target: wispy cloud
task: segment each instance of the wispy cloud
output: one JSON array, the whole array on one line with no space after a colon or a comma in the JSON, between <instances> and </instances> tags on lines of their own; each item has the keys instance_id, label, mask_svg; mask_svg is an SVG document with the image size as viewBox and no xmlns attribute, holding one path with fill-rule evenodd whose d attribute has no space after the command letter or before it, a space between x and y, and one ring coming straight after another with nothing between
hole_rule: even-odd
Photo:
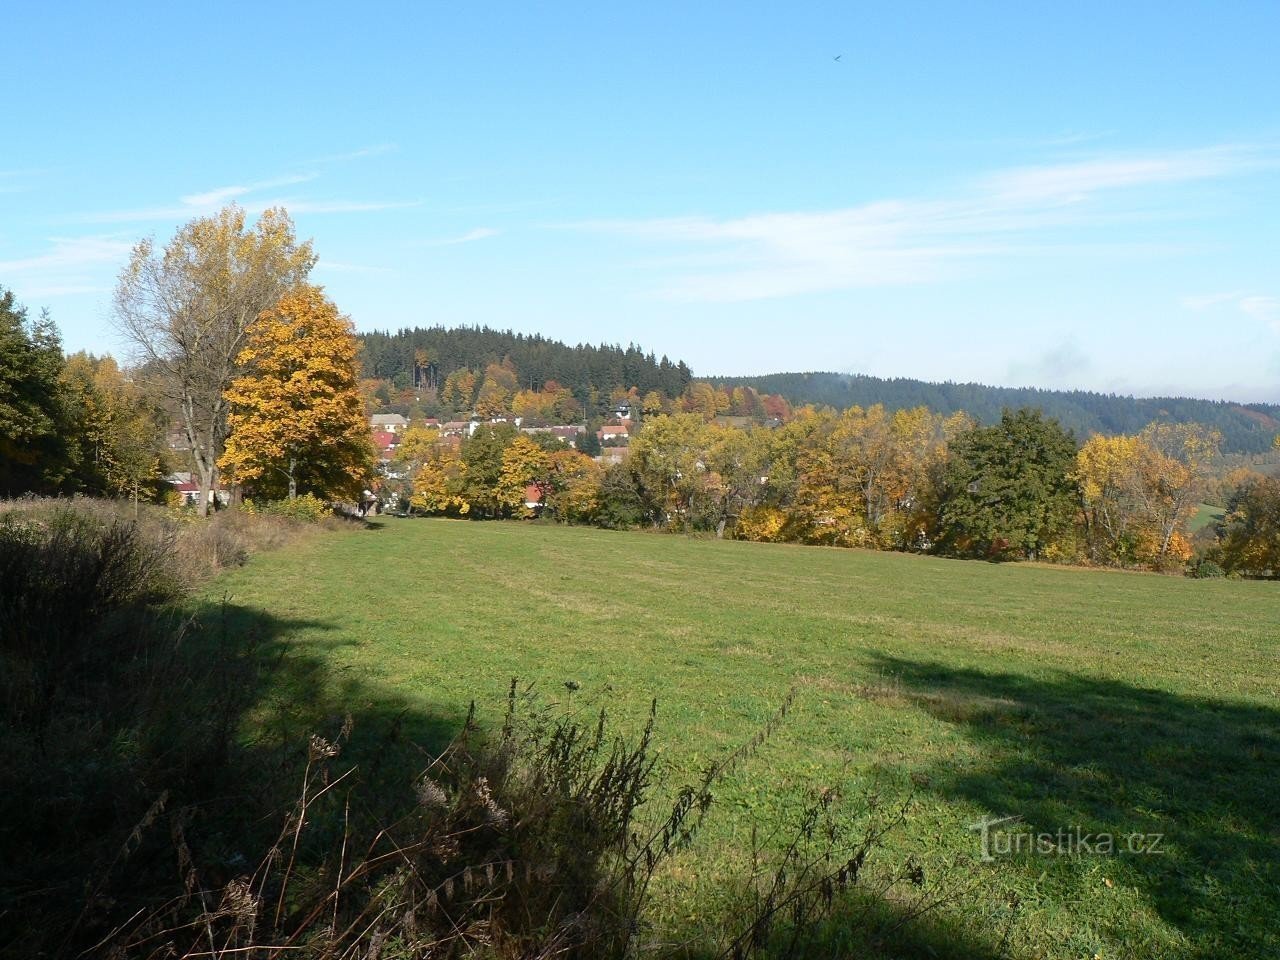
<instances>
[{"instance_id":1,"label":"wispy cloud","mask_svg":"<svg viewBox=\"0 0 1280 960\"><path fill-rule=\"evenodd\" d=\"M121 263L131 251L132 243L118 237L86 236L50 238L47 252L24 258L0 261L0 275L22 298L40 298L105 292L111 288L104 283L103 268Z\"/></svg>"},{"instance_id":2,"label":"wispy cloud","mask_svg":"<svg viewBox=\"0 0 1280 960\"><path fill-rule=\"evenodd\" d=\"M46 285L38 284L24 286L22 292L24 298L39 299L91 294L103 294L111 291L111 287L98 284L61 284L55 283Z\"/></svg>"},{"instance_id":3,"label":"wispy cloud","mask_svg":"<svg viewBox=\"0 0 1280 960\"><path fill-rule=\"evenodd\" d=\"M1220 307L1227 307L1254 319L1268 323L1275 331L1280 332L1280 297L1240 291L1232 291L1183 297L1181 301L1185 308L1198 312Z\"/></svg>"},{"instance_id":4,"label":"wispy cloud","mask_svg":"<svg viewBox=\"0 0 1280 960\"><path fill-rule=\"evenodd\" d=\"M0 170L0 193L14 193L25 192L31 189L33 180L46 171L34 168L27 168L23 169L14 169Z\"/></svg>"},{"instance_id":5,"label":"wispy cloud","mask_svg":"<svg viewBox=\"0 0 1280 960\"><path fill-rule=\"evenodd\" d=\"M183 206L202 209L220 206L233 199L266 189L271 189L308 182L316 179L316 174L300 174L276 178L243 185L224 186L200 193L191 194L180 198Z\"/></svg>"},{"instance_id":6,"label":"wispy cloud","mask_svg":"<svg viewBox=\"0 0 1280 960\"><path fill-rule=\"evenodd\" d=\"M599 221L569 225L678 248L666 263L679 273L659 294L686 301L744 301L861 287L932 282L962 269L963 264L1004 255L1053 250L1054 230L1152 216L1150 212L1131 211L1110 202L1114 196L1146 188L1239 175L1275 162L1260 151L1238 147L1220 147L1142 156L1114 156L1000 171L979 179L957 195L935 199L883 200L831 211L769 213L724 219L701 216L643 220ZM1106 243L1114 251L1114 237Z\"/></svg>"},{"instance_id":7,"label":"wispy cloud","mask_svg":"<svg viewBox=\"0 0 1280 960\"><path fill-rule=\"evenodd\" d=\"M124 240L108 237L81 237L77 238L50 238L51 249L46 253L26 258L0 261L0 274L13 275L27 275L40 274L107 262L117 261L129 252L132 245Z\"/></svg>"},{"instance_id":8,"label":"wispy cloud","mask_svg":"<svg viewBox=\"0 0 1280 960\"><path fill-rule=\"evenodd\" d=\"M491 238L500 235L501 231L495 228L483 227L478 227L457 236L437 241L435 245L444 246L463 244Z\"/></svg>"},{"instance_id":9,"label":"wispy cloud","mask_svg":"<svg viewBox=\"0 0 1280 960\"><path fill-rule=\"evenodd\" d=\"M309 162L316 163L342 163L386 154L395 151L398 147L393 143L383 143L368 146L350 151L328 155L316 158Z\"/></svg>"},{"instance_id":10,"label":"wispy cloud","mask_svg":"<svg viewBox=\"0 0 1280 960\"><path fill-rule=\"evenodd\" d=\"M1280 333L1280 297L1251 295L1243 298L1239 301L1239 307L1245 314L1269 323L1276 331Z\"/></svg>"},{"instance_id":11,"label":"wispy cloud","mask_svg":"<svg viewBox=\"0 0 1280 960\"><path fill-rule=\"evenodd\" d=\"M389 275L396 272L390 268L381 266L367 265L324 259L320 259L316 266L317 271L340 273Z\"/></svg>"},{"instance_id":12,"label":"wispy cloud","mask_svg":"<svg viewBox=\"0 0 1280 960\"><path fill-rule=\"evenodd\" d=\"M273 206L285 206L290 213L319 214L352 213L381 211L410 208L420 206L423 201L397 201L291 200L282 199L259 204L244 204L250 212L259 212Z\"/></svg>"},{"instance_id":13,"label":"wispy cloud","mask_svg":"<svg viewBox=\"0 0 1280 960\"><path fill-rule=\"evenodd\" d=\"M1125 188L1187 182L1236 174L1269 162L1257 150L1239 147L1224 146L1154 155L1110 158L1020 168L999 173L986 179L986 188L994 195L1007 201L1065 203L1083 202L1101 192Z\"/></svg>"},{"instance_id":14,"label":"wispy cloud","mask_svg":"<svg viewBox=\"0 0 1280 960\"><path fill-rule=\"evenodd\" d=\"M236 202L250 214L257 214L271 207L285 207L293 214L335 214L379 211L417 206L421 201L318 199L278 194L263 196L266 191L309 183L320 178L316 173L298 173L245 183L221 186L180 196L177 203L130 209L84 213L70 218L72 222L95 223L138 223L183 220L212 213L229 202Z\"/></svg>"}]
</instances>

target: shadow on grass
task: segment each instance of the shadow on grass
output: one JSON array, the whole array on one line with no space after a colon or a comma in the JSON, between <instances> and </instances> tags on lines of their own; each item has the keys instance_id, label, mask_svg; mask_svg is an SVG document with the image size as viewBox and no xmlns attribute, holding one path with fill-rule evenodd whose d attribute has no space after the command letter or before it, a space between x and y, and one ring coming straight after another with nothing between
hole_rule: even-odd
<instances>
[{"instance_id":1,"label":"shadow on grass","mask_svg":"<svg viewBox=\"0 0 1280 960\"><path fill-rule=\"evenodd\" d=\"M227 601L193 604L105 626L83 642L84 657L58 674L52 729L23 731L0 744L0 956L76 957L93 955L122 926L199 890L211 897L251 871L279 843L282 815L297 800L315 735L345 744L333 768L351 772L342 789L351 798L347 811L310 822L306 839L294 852L298 874L322 876L347 834L368 836L422 804L414 789L416 775L456 736L466 719L456 712L413 709L393 691L371 684L359 673L332 670L336 651L353 641L322 620L278 617L261 610ZM822 956L997 958L996 939L979 930L972 935L931 915L918 921L907 903L856 888L805 940ZM695 945L661 954L696 958L722 955ZM746 921L739 914L725 915L725 930Z\"/></svg>"},{"instance_id":2,"label":"shadow on grass","mask_svg":"<svg viewBox=\"0 0 1280 960\"><path fill-rule=\"evenodd\" d=\"M354 677L333 674L328 665L333 649L347 642L322 621L283 618L225 601L123 611L103 619L70 642L30 650L0 649L5 734L0 740L0 956L77 956L124 919L181 893L191 867L211 887L229 880L273 843L282 813L296 797L312 733L332 738L348 724L360 779L388 810L408 801L424 750L438 749L456 734L464 718L408 711L396 697L372 690ZM305 631L307 644L290 642Z\"/></svg>"},{"instance_id":3,"label":"shadow on grass","mask_svg":"<svg viewBox=\"0 0 1280 960\"><path fill-rule=\"evenodd\" d=\"M1069 834L1113 835L1126 880L1189 942L1192 958L1280 956L1280 719L1280 709L1245 703L1187 697L1113 680L1059 673L1041 677L951 667L884 656L876 667L893 680L885 694L912 702L941 721L957 725L990 759L975 770L940 764L927 772L928 790L949 799L961 798L984 807L989 817L1018 816L1022 822L1008 829L1023 834ZM1046 868L1045 854L1013 852L1006 865L1035 878ZM1148 838L1160 834L1159 853L1129 853L1129 836ZM995 846L997 857L1012 846Z\"/></svg>"}]
</instances>

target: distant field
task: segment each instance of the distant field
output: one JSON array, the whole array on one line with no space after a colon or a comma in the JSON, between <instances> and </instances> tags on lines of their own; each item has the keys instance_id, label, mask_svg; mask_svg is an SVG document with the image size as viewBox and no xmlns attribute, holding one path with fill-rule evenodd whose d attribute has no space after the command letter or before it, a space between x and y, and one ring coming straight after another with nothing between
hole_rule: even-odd
<instances>
[{"instance_id":1,"label":"distant field","mask_svg":"<svg viewBox=\"0 0 1280 960\"><path fill-rule=\"evenodd\" d=\"M1195 515L1188 523L1188 531L1193 534L1206 527L1221 520L1225 513L1224 508L1208 504L1200 504Z\"/></svg>"},{"instance_id":2,"label":"distant field","mask_svg":"<svg viewBox=\"0 0 1280 960\"><path fill-rule=\"evenodd\" d=\"M474 698L482 721L496 718L510 677L535 681L549 697L564 699L566 680L581 684L578 703L609 685L606 701L624 725L635 725L656 695L667 781L677 783L755 732L793 684L801 690L793 714L774 740L722 788L711 832L662 879L663 920L674 930L696 930L748 847L750 823L774 824L813 787L851 781L896 797L915 792L914 816L891 840L894 855L919 857L930 883L970 876L982 884L889 951L895 957L1280 957L1280 589L1274 584L966 562L892 554L714 541L525 524L387 519L375 530L330 536L252 560L209 588L285 642L308 671L289 671L278 695L302 705L338 695L360 716L402 716L409 733L436 742L454 728ZM1157 854L1022 855L979 864L976 819L1019 814L1031 830L1163 834ZM1014 896L1019 901L1007 947L1001 946Z\"/></svg>"}]
</instances>

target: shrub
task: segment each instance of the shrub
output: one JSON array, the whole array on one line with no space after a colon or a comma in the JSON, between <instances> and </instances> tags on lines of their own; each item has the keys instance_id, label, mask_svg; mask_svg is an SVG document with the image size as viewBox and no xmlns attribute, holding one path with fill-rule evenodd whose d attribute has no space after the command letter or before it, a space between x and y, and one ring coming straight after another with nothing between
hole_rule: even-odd
<instances>
[{"instance_id":1,"label":"shrub","mask_svg":"<svg viewBox=\"0 0 1280 960\"><path fill-rule=\"evenodd\" d=\"M713 802L711 786L763 744L791 699L754 739L677 794L669 814L654 821L641 813L653 785L652 714L642 734L631 741L609 736L605 713L587 723L519 696L513 682L502 730L486 738L470 716L460 736L412 781L412 792L387 791L365 778L361 765L339 762L351 732L350 718L333 740L311 737L299 798L282 820L278 834L256 867L248 864L220 890L210 890L194 875L178 900L127 930L116 944L117 956L204 956L211 942L228 955L270 956L287 947L291 956L404 958L438 956L626 958L653 951L647 919L651 879L666 860L693 841ZM717 946L725 957L817 955L823 921L841 906L838 894L855 886L866 896L891 898L915 917L946 897L944 890L923 893L919 867L881 871L869 862L886 832L902 820L906 808L880 810L873 799L852 819L843 818L839 792L825 789L798 817L793 838L769 864L756 849L749 878L724 879L736 911L722 919ZM847 938L865 919L842 922L840 936ZM394 816L386 797L406 796Z\"/></svg>"},{"instance_id":2,"label":"shrub","mask_svg":"<svg viewBox=\"0 0 1280 960\"><path fill-rule=\"evenodd\" d=\"M327 503L314 495L307 492L291 500L272 501L256 508L256 512L266 516L272 516L300 522L318 522L328 516L332 515L332 511Z\"/></svg>"},{"instance_id":3,"label":"shrub","mask_svg":"<svg viewBox=\"0 0 1280 960\"><path fill-rule=\"evenodd\" d=\"M122 608L171 595L177 587L166 562L172 553L172 534L148 537L138 525L119 519L103 518L61 504L45 511L30 510L0 514L0 645L8 652L24 656L50 657L55 647L60 654L88 641L90 628L106 616Z\"/></svg>"},{"instance_id":4,"label":"shrub","mask_svg":"<svg viewBox=\"0 0 1280 960\"><path fill-rule=\"evenodd\" d=\"M1188 566L1187 571L1188 576L1198 579L1220 578L1225 576L1226 572L1216 560L1208 556L1202 555L1193 559Z\"/></svg>"},{"instance_id":5,"label":"shrub","mask_svg":"<svg viewBox=\"0 0 1280 960\"><path fill-rule=\"evenodd\" d=\"M69 941L76 926L87 930L112 903L145 894L153 886L134 836L168 804L177 806L210 793L225 773L237 708L251 687L242 681L235 639L209 644L197 642L186 617L165 605L181 593L174 572L177 528L149 513L141 522L121 519L109 503L25 503L0 515L0 726L6 731L0 739L0 914L9 928L0 939L0 954L11 948L16 916L22 916L21 953L40 956Z\"/></svg>"}]
</instances>

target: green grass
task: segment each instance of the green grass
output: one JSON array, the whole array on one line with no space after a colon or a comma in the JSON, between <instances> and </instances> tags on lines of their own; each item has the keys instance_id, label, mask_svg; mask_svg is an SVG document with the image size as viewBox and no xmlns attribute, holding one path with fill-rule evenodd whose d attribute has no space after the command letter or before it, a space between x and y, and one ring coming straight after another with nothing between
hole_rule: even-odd
<instances>
[{"instance_id":1,"label":"green grass","mask_svg":"<svg viewBox=\"0 0 1280 960\"><path fill-rule=\"evenodd\" d=\"M1203 503L1198 505L1197 511L1188 524L1188 531L1193 534L1210 525L1219 522L1225 515L1225 508Z\"/></svg>"},{"instance_id":2,"label":"green grass","mask_svg":"<svg viewBox=\"0 0 1280 960\"><path fill-rule=\"evenodd\" d=\"M667 783L677 783L752 734L793 684L801 689L795 710L776 738L722 788L712 831L663 878L661 918L675 928L696 928L742 862L753 822L776 826L812 788L844 781L915 799L911 820L892 838L890 856L917 855L932 883L970 877L981 884L889 951L894 956L999 956L1011 900L1019 901L1006 952L1015 957L1255 957L1280 955L1280 735L1279 590L1271 583L1190 580L1152 575L958 561L894 554L715 541L526 524L389 519L371 531L334 535L253 559L209 588L274 625L295 657L312 665L304 680L283 681L278 697L307 703L342 697L357 715L401 716L410 733L431 740L453 728L474 698L482 719L498 717L509 678L518 675L563 700L569 679L603 695L623 725L636 723L656 696ZM981 864L972 821L1016 813L1033 830L1163 834L1159 855L1016 855Z\"/></svg>"}]
</instances>

